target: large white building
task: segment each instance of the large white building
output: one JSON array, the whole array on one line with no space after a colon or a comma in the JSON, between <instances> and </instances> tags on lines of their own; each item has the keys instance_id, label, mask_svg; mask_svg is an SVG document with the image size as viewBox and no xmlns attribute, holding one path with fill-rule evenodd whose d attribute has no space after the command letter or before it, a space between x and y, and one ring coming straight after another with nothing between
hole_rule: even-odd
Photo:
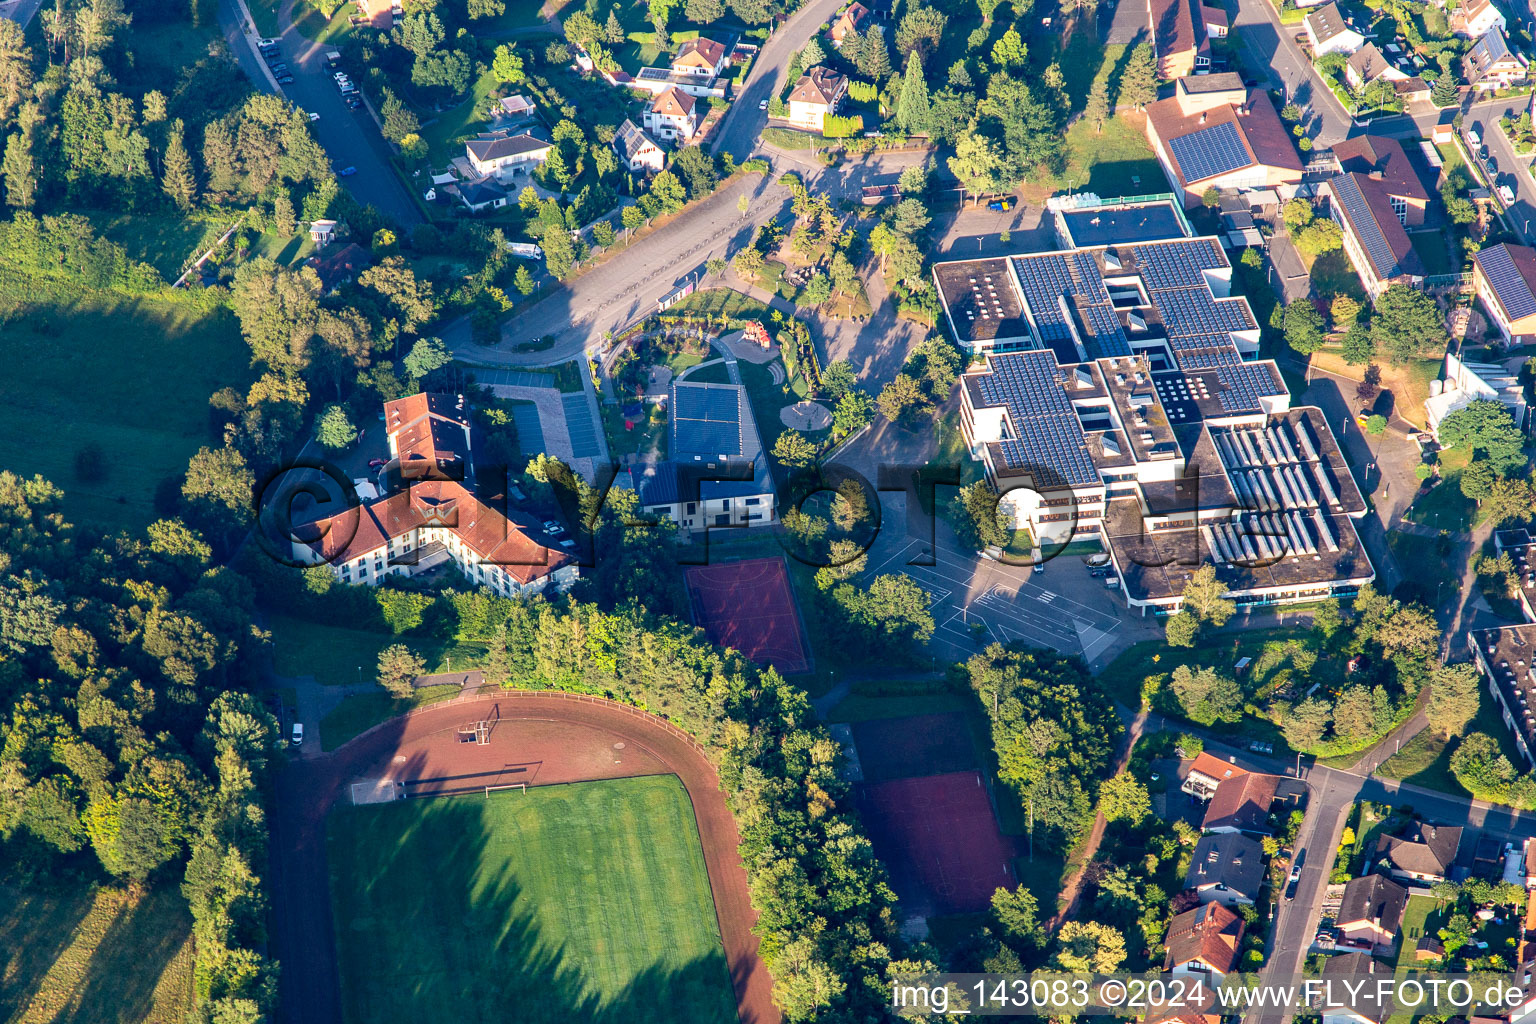
<instances>
[{"instance_id":1,"label":"large white building","mask_svg":"<svg viewBox=\"0 0 1536 1024\"><path fill-rule=\"evenodd\" d=\"M1245 358L1257 352L1257 326L1245 299L1226 295L1231 269L1214 238L1174 239L940 264L934 270L947 316L963 346L986 355L986 367L961 377L961 427L971 451L1001 495L1001 507L1041 545L1095 540L1110 553L1130 606L1161 613L1177 610L1192 571L1210 562L1240 604L1284 603L1350 593L1375 577L1352 522L1367 508L1320 410L1291 407L1289 392L1274 362Z\"/></svg>"},{"instance_id":2,"label":"large white building","mask_svg":"<svg viewBox=\"0 0 1536 1024\"><path fill-rule=\"evenodd\" d=\"M313 564L328 564L343 583L377 585L389 576L412 576L451 561L473 584L484 585L504 597L569 587L580 574L576 563L530 516L504 514L479 500L465 481L472 478L470 429L458 396L420 394L386 404L386 432L392 460L384 475L401 487L393 493L299 529L305 539L295 544L297 556Z\"/></svg>"}]
</instances>

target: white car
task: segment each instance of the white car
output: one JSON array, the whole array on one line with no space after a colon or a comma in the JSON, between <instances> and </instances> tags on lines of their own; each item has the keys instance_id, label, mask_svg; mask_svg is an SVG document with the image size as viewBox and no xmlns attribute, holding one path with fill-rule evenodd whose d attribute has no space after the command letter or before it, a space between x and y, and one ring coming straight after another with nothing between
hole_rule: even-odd
<instances>
[{"instance_id":1,"label":"white car","mask_svg":"<svg viewBox=\"0 0 1536 1024\"><path fill-rule=\"evenodd\" d=\"M307 116L310 122L316 122L320 120L320 114L313 112L309 112Z\"/></svg>"},{"instance_id":2,"label":"white car","mask_svg":"<svg viewBox=\"0 0 1536 1024\"><path fill-rule=\"evenodd\" d=\"M296 721L293 725L291 733L291 745L297 747L302 745L304 734L304 728L303 723Z\"/></svg>"},{"instance_id":3,"label":"white car","mask_svg":"<svg viewBox=\"0 0 1536 1024\"><path fill-rule=\"evenodd\" d=\"M1499 194L1506 204L1513 204L1516 198L1514 192L1507 184L1499 185Z\"/></svg>"},{"instance_id":4,"label":"white car","mask_svg":"<svg viewBox=\"0 0 1536 1024\"><path fill-rule=\"evenodd\" d=\"M758 109L761 111L767 110L769 103L769 99L764 99L760 101Z\"/></svg>"}]
</instances>

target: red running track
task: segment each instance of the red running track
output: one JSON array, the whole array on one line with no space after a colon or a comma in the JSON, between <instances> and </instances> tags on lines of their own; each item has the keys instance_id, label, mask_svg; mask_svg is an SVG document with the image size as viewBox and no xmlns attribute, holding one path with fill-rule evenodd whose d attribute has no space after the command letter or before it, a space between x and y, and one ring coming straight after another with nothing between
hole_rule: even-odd
<instances>
[{"instance_id":1,"label":"red running track","mask_svg":"<svg viewBox=\"0 0 1536 1024\"><path fill-rule=\"evenodd\" d=\"M378 726L323 757L291 761L277 781L269 872L272 883L272 953L280 962L281 1019L292 1024L338 1024L342 1018L326 856L325 819L337 799L348 799L348 784L361 777L404 781L437 779L439 788L481 792L492 782L524 782L531 786L653 774L676 773L688 792L696 817L725 952L742 1024L778 1024L781 1016L772 1001L771 978L758 953L746 873L738 851L740 837L713 768L694 741L663 720L624 705L595 698L546 692L499 691L427 707ZM458 742L458 727L479 717L494 718L493 704L501 717L487 746ZM430 789L417 783L412 793Z\"/></svg>"}]
</instances>

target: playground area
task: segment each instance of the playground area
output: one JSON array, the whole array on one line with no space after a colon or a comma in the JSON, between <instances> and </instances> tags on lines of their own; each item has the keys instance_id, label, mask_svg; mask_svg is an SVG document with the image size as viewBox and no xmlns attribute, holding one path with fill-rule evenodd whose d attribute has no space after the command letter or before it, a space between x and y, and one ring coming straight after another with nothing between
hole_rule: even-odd
<instances>
[{"instance_id":1,"label":"playground area","mask_svg":"<svg viewBox=\"0 0 1536 1024\"><path fill-rule=\"evenodd\" d=\"M712 643L734 649L759 666L772 666L784 676L810 672L812 665L800 616L783 558L754 559L690 567L685 575L693 624L703 629Z\"/></svg>"}]
</instances>

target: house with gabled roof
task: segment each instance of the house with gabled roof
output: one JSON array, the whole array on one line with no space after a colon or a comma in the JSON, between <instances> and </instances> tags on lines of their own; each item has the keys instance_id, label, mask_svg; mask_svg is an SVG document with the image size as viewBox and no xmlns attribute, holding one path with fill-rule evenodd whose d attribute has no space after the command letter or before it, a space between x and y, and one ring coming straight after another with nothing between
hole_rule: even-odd
<instances>
[{"instance_id":1,"label":"house with gabled roof","mask_svg":"<svg viewBox=\"0 0 1536 1024\"><path fill-rule=\"evenodd\" d=\"M1342 901L1336 916L1336 925L1344 940L1383 957L1393 955L1408 897L1407 889L1383 875L1371 874L1351 879L1345 886Z\"/></svg>"},{"instance_id":2,"label":"house with gabled roof","mask_svg":"<svg viewBox=\"0 0 1536 1024\"><path fill-rule=\"evenodd\" d=\"M848 89L848 78L822 65L818 65L807 70L797 82L790 94L788 102L788 121L792 126L820 132L828 115L835 115Z\"/></svg>"},{"instance_id":3,"label":"house with gabled roof","mask_svg":"<svg viewBox=\"0 0 1536 1024\"><path fill-rule=\"evenodd\" d=\"M1462 0L1450 15L1449 24L1454 35L1469 39L1476 39L1496 29L1501 32L1508 31L1504 16L1490 0Z\"/></svg>"},{"instance_id":4,"label":"house with gabled roof","mask_svg":"<svg viewBox=\"0 0 1536 1024\"><path fill-rule=\"evenodd\" d=\"M697 105L693 96L676 87L666 89L655 97L644 112L644 127L658 139L689 141L693 139L699 128Z\"/></svg>"},{"instance_id":5,"label":"house with gabled roof","mask_svg":"<svg viewBox=\"0 0 1536 1024\"><path fill-rule=\"evenodd\" d=\"M1172 917L1165 940L1166 951L1164 970L1176 975L1201 975L1213 985L1236 967L1238 951L1244 929L1242 916L1220 903L1210 903Z\"/></svg>"},{"instance_id":6,"label":"house with gabled roof","mask_svg":"<svg viewBox=\"0 0 1536 1024\"><path fill-rule=\"evenodd\" d=\"M670 66L674 73L712 79L722 75L732 59L726 44L701 36L682 42Z\"/></svg>"},{"instance_id":7,"label":"house with gabled roof","mask_svg":"<svg viewBox=\"0 0 1536 1024\"><path fill-rule=\"evenodd\" d=\"M1322 980L1331 983L1324 986L1321 1010L1323 1024L1383 1024L1392 1014L1394 1007L1391 994L1392 968L1363 952L1349 952L1327 957L1321 970ZM1384 989L1378 983L1382 981L1389 983Z\"/></svg>"},{"instance_id":8,"label":"house with gabled roof","mask_svg":"<svg viewBox=\"0 0 1536 1024\"><path fill-rule=\"evenodd\" d=\"M1314 59L1329 53L1351 54L1365 43L1365 35L1354 29L1336 2L1331 2L1309 12L1304 19L1305 30L1312 49Z\"/></svg>"},{"instance_id":9,"label":"house with gabled roof","mask_svg":"<svg viewBox=\"0 0 1536 1024\"><path fill-rule=\"evenodd\" d=\"M1463 829L1457 826L1439 826L1415 820L1397 836L1380 835L1377 839L1372 861L1396 880L1431 884L1446 880L1455 861Z\"/></svg>"},{"instance_id":10,"label":"house with gabled roof","mask_svg":"<svg viewBox=\"0 0 1536 1024\"><path fill-rule=\"evenodd\" d=\"M1244 775L1223 781L1210 801L1202 824L1204 831L1220 833L1244 833L1256 836L1267 836L1273 834L1269 822L1269 810L1276 797L1279 779L1275 776L1261 773L1245 773Z\"/></svg>"},{"instance_id":11,"label":"house with gabled roof","mask_svg":"<svg viewBox=\"0 0 1536 1024\"><path fill-rule=\"evenodd\" d=\"M1473 274L1474 292L1481 301L1483 308L1507 342L1521 345L1536 342L1536 250L1529 246L1500 243L1485 248L1473 255Z\"/></svg>"},{"instance_id":12,"label":"house with gabled roof","mask_svg":"<svg viewBox=\"0 0 1536 1024\"><path fill-rule=\"evenodd\" d=\"M1392 64L1374 42L1367 42L1352 53L1346 64L1345 73L1347 81L1352 88L1359 90L1378 79L1386 79L1390 81L1406 80L1409 75Z\"/></svg>"},{"instance_id":13,"label":"house with gabled roof","mask_svg":"<svg viewBox=\"0 0 1536 1024\"><path fill-rule=\"evenodd\" d=\"M1185 207L1198 205L1206 188L1247 190L1270 189L1282 184L1300 184L1303 167L1290 133L1282 123L1266 91L1246 88L1235 72L1179 78L1174 95L1150 104L1146 110L1146 133L1175 193L1183 196Z\"/></svg>"},{"instance_id":14,"label":"house with gabled roof","mask_svg":"<svg viewBox=\"0 0 1536 1024\"><path fill-rule=\"evenodd\" d=\"M553 144L529 132L492 131L479 134L465 142L466 156L470 165L480 176L504 179L519 174L527 174L547 157Z\"/></svg>"},{"instance_id":15,"label":"house with gabled roof","mask_svg":"<svg viewBox=\"0 0 1536 1024\"><path fill-rule=\"evenodd\" d=\"M1196 893L1201 903L1219 902L1230 907L1254 903L1264 880L1265 867L1262 847L1257 840L1236 832L1204 834L1196 844L1185 880L1185 888Z\"/></svg>"},{"instance_id":16,"label":"house with gabled roof","mask_svg":"<svg viewBox=\"0 0 1536 1024\"><path fill-rule=\"evenodd\" d=\"M834 17L829 33L833 46L840 49L844 41L848 36L862 31L870 16L869 9L856 0Z\"/></svg>"},{"instance_id":17,"label":"house with gabled roof","mask_svg":"<svg viewBox=\"0 0 1536 1024\"><path fill-rule=\"evenodd\" d=\"M1488 91L1507 88L1527 78L1528 60L1524 55L1511 51L1502 29L1495 28L1480 36L1468 52L1463 62L1463 75L1473 91Z\"/></svg>"},{"instance_id":18,"label":"house with gabled roof","mask_svg":"<svg viewBox=\"0 0 1536 1024\"><path fill-rule=\"evenodd\" d=\"M1426 274L1423 262L1412 245L1405 228L1423 224L1429 196L1398 140L1376 136L1362 136L1339 143L1334 149L1342 172L1323 184L1319 193L1329 200L1329 215L1340 226L1345 253L1349 256L1368 295L1375 299L1392 284L1419 285Z\"/></svg>"},{"instance_id":19,"label":"house with gabled roof","mask_svg":"<svg viewBox=\"0 0 1536 1024\"><path fill-rule=\"evenodd\" d=\"M626 119L615 133L613 144L615 150L626 169L632 172L658 172L664 169L666 156L664 152L656 142L631 120Z\"/></svg>"}]
</instances>

